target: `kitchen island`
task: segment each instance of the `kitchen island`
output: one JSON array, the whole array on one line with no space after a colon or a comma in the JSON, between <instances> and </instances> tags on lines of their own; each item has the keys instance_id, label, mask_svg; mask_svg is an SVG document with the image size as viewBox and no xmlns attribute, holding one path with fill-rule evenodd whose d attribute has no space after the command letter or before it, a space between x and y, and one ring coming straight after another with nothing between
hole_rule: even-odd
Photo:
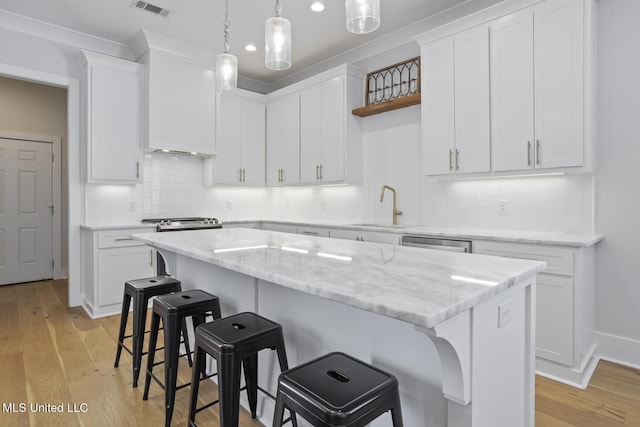
<instances>
[{"instance_id":1,"label":"kitchen island","mask_svg":"<svg viewBox=\"0 0 640 427\"><path fill-rule=\"evenodd\" d=\"M182 281L184 289L198 288L214 293L220 298L223 316L243 311L255 311L283 325L290 366L299 364L330 351L344 351L393 373L400 382L403 415L407 426L534 426L534 350L535 276L546 264L539 262L427 250L365 242L356 242L249 229L228 229L132 235L137 239L157 249L164 257L170 273ZM274 393L278 373L274 356L267 351L260 355L260 382ZM262 400L259 405L261 422L270 425L273 405L269 400ZM388 417L380 417L372 426L390 425Z\"/></svg>"}]
</instances>

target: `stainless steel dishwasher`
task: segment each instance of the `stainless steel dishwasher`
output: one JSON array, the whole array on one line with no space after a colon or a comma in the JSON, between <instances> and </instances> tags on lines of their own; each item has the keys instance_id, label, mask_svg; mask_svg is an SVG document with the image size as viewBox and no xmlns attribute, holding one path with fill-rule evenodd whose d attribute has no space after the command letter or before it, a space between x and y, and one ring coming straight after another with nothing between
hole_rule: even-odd
<instances>
[{"instance_id":1,"label":"stainless steel dishwasher","mask_svg":"<svg viewBox=\"0 0 640 427\"><path fill-rule=\"evenodd\" d=\"M403 235L401 238L401 246L405 246L429 249L441 250L446 251L467 253L471 253L471 241L448 239L411 235Z\"/></svg>"}]
</instances>

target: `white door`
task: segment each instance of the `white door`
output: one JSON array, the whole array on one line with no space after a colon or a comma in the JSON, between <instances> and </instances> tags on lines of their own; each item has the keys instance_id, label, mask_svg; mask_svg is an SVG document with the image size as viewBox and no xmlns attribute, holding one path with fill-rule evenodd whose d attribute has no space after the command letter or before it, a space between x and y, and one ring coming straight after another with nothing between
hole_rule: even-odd
<instances>
[{"instance_id":1,"label":"white door","mask_svg":"<svg viewBox=\"0 0 640 427\"><path fill-rule=\"evenodd\" d=\"M216 171L215 178L215 182L219 184L242 185L241 145L242 133L242 100L234 95L229 95L222 93L218 99L218 114L215 167Z\"/></svg>"},{"instance_id":2,"label":"white door","mask_svg":"<svg viewBox=\"0 0 640 427\"><path fill-rule=\"evenodd\" d=\"M242 101L242 144L241 148L242 152L243 185L248 186L265 186L265 180L265 104L246 99Z\"/></svg>"},{"instance_id":3,"label":"white door","mask_svg":"<svg viewBox=\"0 0 640 427\"><path fill-rule=\"evenodd\" d=\"M320 180L323 182L342 182L345 180L344 163L345 155L346 133L345 131L347 112L345 108L345 77L341 76L330 80L322 84L321 89L321 125Z\"/></svg>"},{"instance_id":4,"label":"white door","mask_svg":"<svg viewBox=\"0 0 640 427\"><path fill-rule=\"evenodd\" d=\"M0 139L0 285L48 279L53 278L53 253L52 234L53 230L52 199L52 144L40 142Z\"/></svg>"}]
</instances>

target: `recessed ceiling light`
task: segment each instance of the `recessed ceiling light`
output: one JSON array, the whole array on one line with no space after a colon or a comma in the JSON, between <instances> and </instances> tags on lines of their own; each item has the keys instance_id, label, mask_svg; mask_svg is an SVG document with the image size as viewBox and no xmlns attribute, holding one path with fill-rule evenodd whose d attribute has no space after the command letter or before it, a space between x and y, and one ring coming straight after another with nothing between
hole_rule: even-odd
<instances>
[{"instance_id":1,"label":"recessed ceiling light","mask_svg":"<svg viewBox=\"0 0 640 427\"><path fill-rule=\"evenodd\" d=\"M246 44L244 48L245 48L246 51L251 52L255 52L257 49L255 45L250 43L248 44Z\"/></svg>"},{"instance_id":2,"label":"recessed ceiling light","mask_svg":"<svg viewBox=\"0 0 640 427\"><path fill-rule=\"evenodd\" d=\"M317 0L312 2L310 7L312 11L317 12L321 12L325 9L325 5L323 1Z\"/></svg>"}]
</instances>

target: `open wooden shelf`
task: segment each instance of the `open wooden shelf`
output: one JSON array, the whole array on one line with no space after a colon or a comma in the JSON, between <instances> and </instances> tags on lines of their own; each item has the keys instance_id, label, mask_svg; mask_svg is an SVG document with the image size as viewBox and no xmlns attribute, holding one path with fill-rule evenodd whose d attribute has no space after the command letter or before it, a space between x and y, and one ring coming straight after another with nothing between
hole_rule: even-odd
<instances>
[{"instance_id":1,"label":"open wooden shelf","mask_svg":"<svg viewBox=\"0 0 640 427\"><path fill-rule=\"evenodd\" d=\"M362 117L366 117L377 114L398 109L420 104L421 102L421 93L416 93L385 102L367 105L352 110L352 114Z\"/></svg>"}]
</instances>

